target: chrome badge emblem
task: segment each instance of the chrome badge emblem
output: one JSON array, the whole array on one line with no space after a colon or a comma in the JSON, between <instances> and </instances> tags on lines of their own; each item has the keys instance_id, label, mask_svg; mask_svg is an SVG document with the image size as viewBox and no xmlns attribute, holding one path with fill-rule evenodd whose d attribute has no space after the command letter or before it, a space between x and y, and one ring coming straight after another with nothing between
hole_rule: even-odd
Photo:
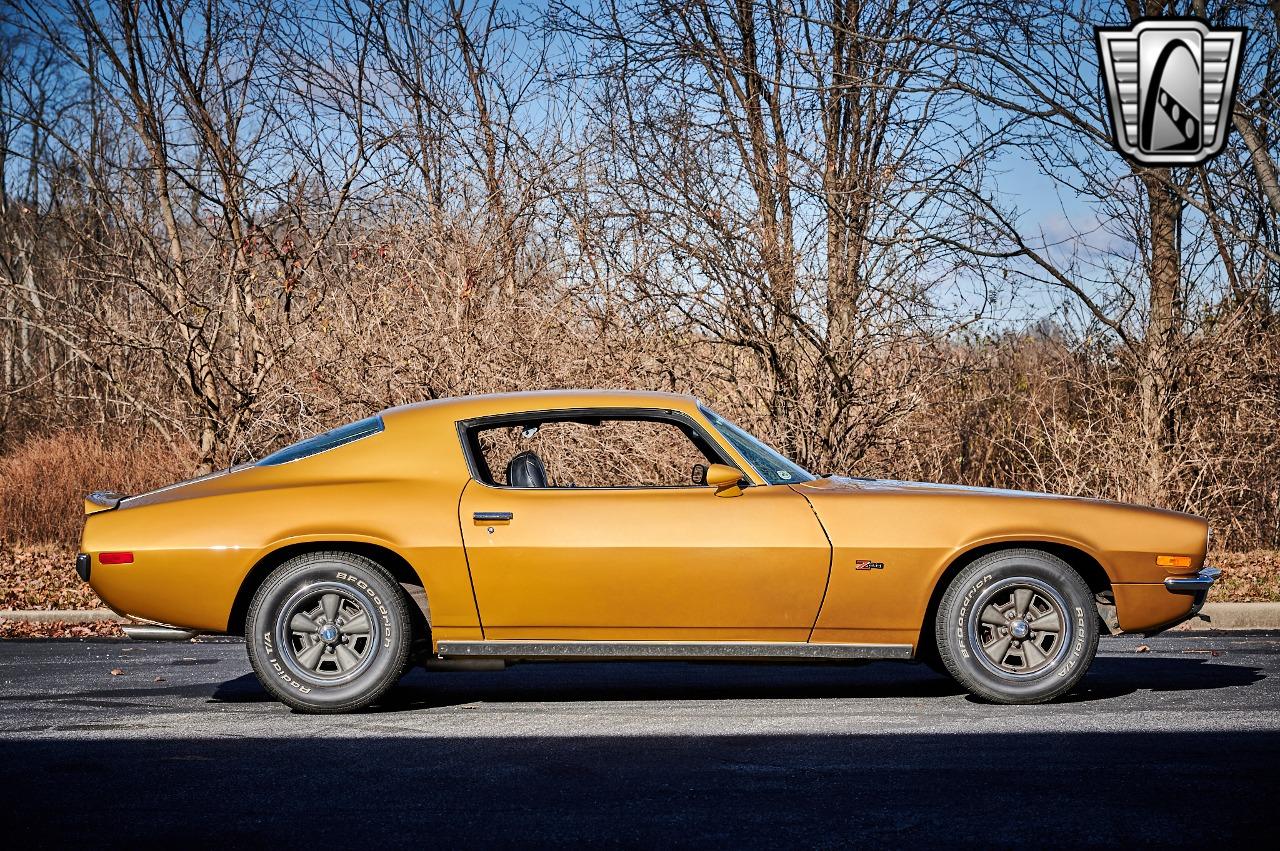
<instances>
[{"instance_id":1,"label":"chrome badge emblem","mask_svg":"<svg viewBox=\"0 0 1280 851\"><path fill-rule=\"evenodd\" d=\"M1096 28L1099 61L1105 82L1114 143L1118 151L1140 164L1157 166L1198 165L1222 151L1229 131L1245 31L1241 28L1212 28L1197 18L1155 18L1142 20L1128 28Z\"/></svg>"}]
</instances>

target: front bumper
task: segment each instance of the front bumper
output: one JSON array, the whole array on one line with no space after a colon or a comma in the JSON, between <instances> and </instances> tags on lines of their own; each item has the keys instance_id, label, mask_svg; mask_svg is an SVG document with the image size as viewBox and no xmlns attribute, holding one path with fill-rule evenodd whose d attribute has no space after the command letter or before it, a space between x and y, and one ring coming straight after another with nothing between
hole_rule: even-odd
<instances>
[{"instance_id":1,"label":"front bumper","mask_svg":"<svg viewBox=\"0 0 1280 851\"><path fill-rule=\"evenodd\" d=\"M1212 567L1205 567L1192 577L1169 577L1165 579L1163 584L1168 591L1179 594L1205 595L1220 576L1222 570Z\"/></svg>"},{"instance_id":2,"label":"front bumper","mask_svg":"<svg viewBox=\"0 0 1280 851\"><path fill-rule=\"evenodd\" d=\"M1169 593L1179 595L1191 595L1193 599L1191 608L1186 614L1175 621L1147 634L1153 635L1184 622L1198 615L1205 603L1208 592L1221 575L1221 570L1213 567L1203 567L1195 576L1181 577L1167 577L1162 584Z\"/></svg>"}]
</instances>

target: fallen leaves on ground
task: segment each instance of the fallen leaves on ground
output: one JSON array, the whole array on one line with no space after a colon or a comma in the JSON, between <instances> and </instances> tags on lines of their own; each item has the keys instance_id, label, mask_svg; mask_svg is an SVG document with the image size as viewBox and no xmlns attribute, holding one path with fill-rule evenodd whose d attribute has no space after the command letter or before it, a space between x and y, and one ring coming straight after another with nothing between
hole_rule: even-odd
<instances>
[{"instance_id":1,"label":"fallen leaves on ground","mask_svg":"<svg viewBox=\"0 0 1280 851\"><path fill-rule=\"evenodd\" d=\"M1150 652L1150 646L1144 644L1136 646L1135 650L1136 653L1145 653Z\"/></svg>"},{"instance_id":2,"label":"fallen leaves on ground","mask_svg":"<svg viewBox=\"0 0 1280 851\"><path fill-rule=\"evenodd\" d=\"M1259 550L1245 553L1213 552L1206 560L1206 564L1221 568L1223 572L1222 576L1210 592L1209 602L1280 602L1280 551Z\"/></svg>"},{"instance_id":3,"label":"fallen leaves on ground","mask_svg":"<svg viewBox=\"0 0 1280 851\"><path fill-rule=\"evenodd\" d=\"M124 633L117 622L109 620L75 623L60 621L41 623L0 618L0 639L124 637Z\"/></svg>"},{"instance_id":4,"label":"fallen leaves on ground","mask_svg":"<svg viewBox=\"0 0 1280 851\"><path fill-rule=\"evenodd\" d=\"M118 668L113 668L110 672L111 676L119 676L125 674L125 670Z\"/></svg>"},{"instance_id":5,"label":"fallen leaves on ground","mask_svg":"<svg viewBox=\"0 0 1280 851\"><path fill-rule=\"evenodd\" d=\"M104 605L87 583L80 579L75 569L75 551L69 548L52 545L20 546L0 545L0 609L87 609L100 608Z\"/></svg>"}]
</instances>

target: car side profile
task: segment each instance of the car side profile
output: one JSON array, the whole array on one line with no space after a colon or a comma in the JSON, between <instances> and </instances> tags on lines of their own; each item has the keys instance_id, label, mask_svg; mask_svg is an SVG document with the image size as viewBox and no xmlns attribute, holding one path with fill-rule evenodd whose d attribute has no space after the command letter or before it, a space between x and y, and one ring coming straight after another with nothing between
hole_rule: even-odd
<instances>
[{"instance_id":1,"label":"car side profile","mask_svg":"<svg viewBox=\"0 0 1280 851\"><path fill-rule=\"evenodd\" d=\"M1155 632L1196 613L1218 572L1204 566L1209 526L1197 516L1100 500L957 486L813 475L689 396L617 391L550 391L437 400L388 410L230 469L137 496L98 492L85 499L86 521L77 569L109 606L137 623L127 630L139 637L186 637L199 632L244 635L253 668L267 690L292 707L307 712L347 712L376 702L415 663L433 667L491 666L536 659L921 660L949 674L973 694L996 703L1036 703L1059 697L1080 682L1094 656L1100 632Z\"/></svg>"}]
</instances>

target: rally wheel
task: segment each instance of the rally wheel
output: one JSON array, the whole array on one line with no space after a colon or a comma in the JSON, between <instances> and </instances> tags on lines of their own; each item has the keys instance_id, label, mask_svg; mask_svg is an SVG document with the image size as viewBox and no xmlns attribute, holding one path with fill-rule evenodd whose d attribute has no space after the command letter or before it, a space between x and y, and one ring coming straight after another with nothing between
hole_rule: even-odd
<instances>
[{"instance_id":1,"label":"rally wheel","mask_svg":"<svg viewBox=\"0 0 1280 851\"><path fill-rule=\"evenodd\" d=\"M386 693L407 669L412 641L412 629L407 600L396 581L383 567L367 557L345 552L319 552L300 555L278 567L257 591L248 609L245 634L251 665L265 688L280 700L299 711L311 713L343 713L369 706Z\"/></svg>"},{"instance_id":2,"label":"rally wheel","mask_svg":"<svg viewBox=\"0 0 1280 851\"><path fill-rule=\"evenodd\" d=\"M1028 549L998 551L982 557L961 571L948 586L937 611L936 640L940 660L952 677L972 694L995 703L1017 704L1046 702L1067 693L1082 679L1095 655L1100 634L1092 594L1086 583L1066 562L1047 552Z\"/></svg>"}]
</instances>

